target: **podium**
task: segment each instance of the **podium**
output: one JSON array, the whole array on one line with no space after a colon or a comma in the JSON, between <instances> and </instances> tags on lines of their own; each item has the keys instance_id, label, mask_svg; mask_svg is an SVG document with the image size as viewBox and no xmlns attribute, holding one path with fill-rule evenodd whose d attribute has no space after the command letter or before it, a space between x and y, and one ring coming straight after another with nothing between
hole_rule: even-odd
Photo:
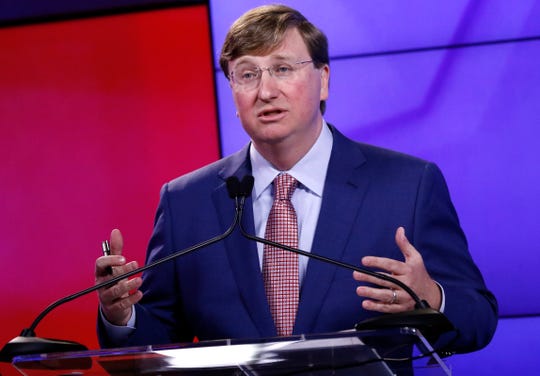
<instances>
[{"instance_id":1,"label":"podium","mask_svg":"<svg viewBox=\"0 0 540 376\"><path fill-rule=\"evenodd\" d=\"M405 327L380 330L347 331L333 333L250 340L229 339L170 345L135 347L20 356L13 359L12 366L23 375L156 375L339 375L385 376L396 375L451 375L450 369L434 351L429 343L417 329Z\"/></svg>"}]
</instances>

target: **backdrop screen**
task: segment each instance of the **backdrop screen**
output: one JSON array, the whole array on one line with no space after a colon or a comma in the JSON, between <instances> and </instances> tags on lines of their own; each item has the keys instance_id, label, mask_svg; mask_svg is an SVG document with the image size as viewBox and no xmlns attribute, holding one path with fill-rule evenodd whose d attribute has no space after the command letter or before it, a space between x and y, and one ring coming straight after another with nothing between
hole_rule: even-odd
<instances>
[{"instance_id":1,"label":"backdrop screen","mask_svg":"<svg viewBox=\"0 0 540 376\"><path fill-rule=\"evenodd\" d=\"M207 6L200 5L1 28L0 33L0 201L0 251L2 255L0 266L0 299L2 303L0 341L2 345L17 335L52 301L94 284L94 262L101 252L101 241L108 238L111 230L117 226L124 234L126 256L143 264L146 244L150 235L160 187L166 181L217 159L219 155L210 37ZM95 293L55 309L38 327L37 336L76 340L92 348L97 347L95 328L97 301Z\"/></svg>"}]
</instances>

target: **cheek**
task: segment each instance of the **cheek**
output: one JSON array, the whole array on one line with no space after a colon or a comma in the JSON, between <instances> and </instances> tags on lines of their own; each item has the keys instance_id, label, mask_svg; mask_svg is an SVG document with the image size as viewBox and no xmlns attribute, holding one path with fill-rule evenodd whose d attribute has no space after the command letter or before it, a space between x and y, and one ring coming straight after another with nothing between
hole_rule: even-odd
<instances>
[{"instance_id":1,"label":"cheek","mask_svg":"<svg viewBox=\"0 0 540 376\"><path fill-rule=\"evenodd\" d=\"M295 96L300 103L299 106L301 106L303 111L311 111L312 108L319 108L319 103L323 98L324 88L316 81L311 84L304 87L300 90L297 91Z\"/></svg>"},{"instance_id":2,"label":"cheek","mask_svg":"<svg viewBox=\"0 0 540 376\"><path fill-rule=\"evenodd\" d=\"M235 94L233 91L233 98L237 111L241 114L246 111L252 108L253 99L251 98L252 96L245 93L240 93L236 92Z\"/></svg>"},{"instance_id":3,"label":"cheek","mask_svg":"<svg viewBox=\"0 0 540 376\"><path fill-rule=\"evenodd\" d=\"M237 98L236 101L235 101L238 108L238 110L240 110L245 109L249 107L248 102L245 97L239 97L241 98Z\"/></svg>"}]
</instances>

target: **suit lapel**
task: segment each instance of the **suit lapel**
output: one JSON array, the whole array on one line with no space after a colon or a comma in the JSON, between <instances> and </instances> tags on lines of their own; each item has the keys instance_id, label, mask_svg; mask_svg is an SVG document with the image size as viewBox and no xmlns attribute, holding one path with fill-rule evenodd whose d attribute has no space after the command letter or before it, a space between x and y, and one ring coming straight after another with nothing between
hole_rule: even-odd
<instances>
[{"instance_id":1,"label":"suit lapel","mask_svg":"<svg viewBox=\"0 0 540 376\"><path fill-rule=\"evenodd\" d=\"M312 252L335 260L341 260L350 234L352 230L369 183L366 179L360 179L360 170L365 161L365 157L354 143L343 136L337 130L333 129L333 145L324 188L322 203L312 248ZM301 295L294 333L307 333L312 332L328 291L338 267L316 260L311 259L308 264L306 275L302 285Z\"/></svg>"},{"instance_id":2,"label":"suit lapel","mask_svg":"<svg viewBox=\"0 0 540 376\"><path fill-rule=\"evenodd\" d=\"M350 234L360 210L364 196L368 188L369 181L362 177L362 166L365 162L365 157L356 144L342 135L333 128L333 146L327 174L319 218L313 242L312 252L332 259L341 260ZM243 303L261 337L271 337L276 335L274 324L266 298L262 276L260 269L256 243L243 237L237 228L224 242L232 272L236 280ZM338 267L316 260L310 260L308 266L305 278L302 284L300 301L294 333L313 333L317 318L324 304L328 291ZM224 232L229 225L233 204L226 190L225 179L233 174L240 179L251 172L247 147L231 157L218 174L223 181L213 194L213 200ZM243 223L247 232L255 234L251 197L245 204Z\"/></svg>"},{"instance_id":3,"label":"suit lapel","mask_svg":"<svg viewBox=\"0 0 540 376\"><path fill-rule=\"evenodd\" d=\"M248 312L260 337L270 337L276 335L275 328L268 305L264 289L264 285L259 263L256 243L242 236L238 227L224 242L231 270L237 283L238 288L244 307ZM234 175L241 179L246 175L252 173L248 155L249 148L247 147L232 156L219 173L220 178L224 181L228 177ZM234 201L229 198L225 183L223 183L214 191L213 200L224 232L229 225ZM242 222L247 232L251 234L255 234L252 203L251 197L246 200Z\"/></svg>"}]
</instances>

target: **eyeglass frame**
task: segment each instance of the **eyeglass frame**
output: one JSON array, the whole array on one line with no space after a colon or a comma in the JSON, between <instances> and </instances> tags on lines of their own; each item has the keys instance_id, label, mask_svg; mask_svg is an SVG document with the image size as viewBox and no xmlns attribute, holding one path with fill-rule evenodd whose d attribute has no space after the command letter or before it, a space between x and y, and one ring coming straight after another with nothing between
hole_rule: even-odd
<instances>
[{"instance_id":1,"label":"eyeglass frame","mask_svg":"<svg viewBox=\"0 0 540 376\"><path fill-rule=\"evenodd\" d=\"M240 83L234 79L234 70L230 73L228 77L231 83L239 86L245 88L253 88L258 87L261 81L263 72L267 71L271 77L275 77L279 79L286 79L291 76L283 76L275 75L277 68L285 62L277 63L270 66L265 67L261 67L257 65L253 64L256 75L253 79L253 87L250 87L251 82L245 83ZM315 60L312 59L308 60L303 60L291 63L287 62L285 63L291 65L291 68L296 65L301 65L301 68L295 68L289 73L294 74L298 70L307 65L304 64L312 63L315 64Z\"/></svg>"}]
</instances>

